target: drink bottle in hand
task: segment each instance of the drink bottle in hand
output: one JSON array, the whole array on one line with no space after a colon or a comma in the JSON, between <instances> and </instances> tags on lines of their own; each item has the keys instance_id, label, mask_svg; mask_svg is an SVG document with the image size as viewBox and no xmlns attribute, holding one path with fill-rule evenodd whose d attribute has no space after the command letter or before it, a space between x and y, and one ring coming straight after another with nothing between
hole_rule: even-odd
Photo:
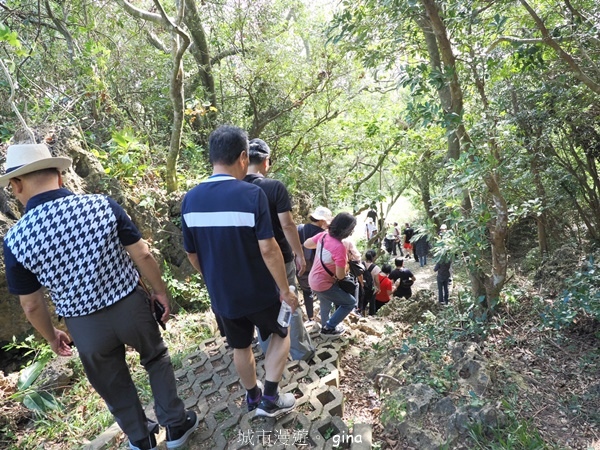
<instances>
[{"instance_id":1,"label":"drink bottle in hand","mask_svg":"<svg viewBox=\"0 0 600 450\"><path fill-rule=\"evenodd\" d=\"M289 327L291 322L292 312L292 308L284 301L282 300L280 310L277 321L283 327ZM295 293L295 287L290 285L290 291Z\"/></svg>"}]
</instances>

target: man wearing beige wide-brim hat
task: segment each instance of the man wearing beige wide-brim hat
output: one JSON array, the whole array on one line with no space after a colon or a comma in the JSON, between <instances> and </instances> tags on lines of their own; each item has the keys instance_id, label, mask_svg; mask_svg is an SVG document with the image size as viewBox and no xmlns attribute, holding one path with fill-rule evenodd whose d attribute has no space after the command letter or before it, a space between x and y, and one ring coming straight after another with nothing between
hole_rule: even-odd
<instances>
[{"instance_id":1,"label":"man wearing beige wide-brim hat","mask_svg":"<svg viewBox=\"0 0 600 450\"><path fill-rule=\"evenodd\" d=\"M151 311L151 305L158 302L166 309L160 320L167 322L171 310L159 267L137 229L123 209L112 199L103 195L77 195L62 187L62 172L72 164L67 157L53 157L45 144L17 144L8 147L4 175L0 176L0 186L10 186L14 195L25 207L25 214L7 233L4 240L4 256L9 291L18 296L29 321L49 343L54 352L62 356L72 355L69 335L53 326L44 296L44 288L49 292L58 316L65 318L65 323L77 349L90 383L102 397L129 439L130 450L151 450L156 448L155 434L159 426L146 418L125 359L125 346L130 345L137 350L150 378L158 422L167 428L167 448L176 448L184 444L199 422L194 411L185 411L183 402L177 395L175 379L169 354ZM140 286L140 276L135 266L153 287L154 292L150 297Z\"/></svg>"}]
</instances>

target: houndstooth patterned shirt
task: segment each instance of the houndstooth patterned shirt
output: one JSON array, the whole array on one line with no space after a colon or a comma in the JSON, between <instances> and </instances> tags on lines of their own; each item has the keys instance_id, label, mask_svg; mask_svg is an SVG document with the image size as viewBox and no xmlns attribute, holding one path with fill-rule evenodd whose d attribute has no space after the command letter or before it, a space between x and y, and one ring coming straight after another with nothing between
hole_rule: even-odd
<instances>
[{"instance_id":1,"label":"houndstooth patterned shirt","mask_svg":"<svg viewBox=\"0 0 600 450\"><path fill-rule=\"evenodd\" d=\"M124 247L136 242L142 237L125 212L115 201L103 195L75 195L64 188L35 196L28 202L25 215L10 229L5 238L4 245L7 278L10 292L19 295L31 294L43 286L47 288L55 305L57 314L64 317L72 317L90 314L114 303L131 293L138 283L139 274Z\"/></svg>"}]
</instances>

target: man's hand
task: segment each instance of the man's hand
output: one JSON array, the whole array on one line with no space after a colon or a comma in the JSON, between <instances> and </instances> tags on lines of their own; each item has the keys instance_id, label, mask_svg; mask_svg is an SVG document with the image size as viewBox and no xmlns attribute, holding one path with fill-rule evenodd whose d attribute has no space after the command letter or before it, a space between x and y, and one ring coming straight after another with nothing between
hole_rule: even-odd
<instances>
[{"instance_id":1,"label":"man's hand","mask_svg":"<svg viewBox=\"0 0 600 450\"><path fill-rule=\"evenodd\" d=\"M280 293L280 299L285 302L292 308L292 312L294 312L298 306L298 299L296 293L294 292L290 289L289 291L283 292Z\"/></svg>"},{"instance_id":2,"label":"man's hand","mask_svg":"<svg viewBox=\"0 0 600 450\"><path fill-rule=\"evenodd\" d=\"M168 297L166 293L153 293L151 296L152 301L160 303L164 308L164 313L160 320L166 324L170 317L170 303Z\"/></svg>"},{"instance_id":3,"label":"man's hand","mask_svg":"<svg viewBox=\"0 0 600 450\"><path fill-rule=\"evenodd\" d=\"M295 257L295 261L296 269L298 276L300 276L305 273L306 267L306 261L303 254L302 253L300 254L296 254Z\"/></svg>"},{"instance_id":4,"label":"man's hand","mask_svg":"<svg viewBox=\"0 0 600 450\"><path fill-rule=\"evenodd\" d=\"M60 356L72 356L72 351L69 345L71 341L70 337L64 331L54 328L55 340L50 340L49 343L53 352Z\"/></svg>"}]
</instances>

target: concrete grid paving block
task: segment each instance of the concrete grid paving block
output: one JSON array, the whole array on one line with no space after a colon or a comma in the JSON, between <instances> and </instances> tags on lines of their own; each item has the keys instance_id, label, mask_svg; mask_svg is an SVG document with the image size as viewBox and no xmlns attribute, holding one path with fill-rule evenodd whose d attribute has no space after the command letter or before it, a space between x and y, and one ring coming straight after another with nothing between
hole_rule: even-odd
<instances>
[{"instance_id":1,"label":"concrete grid paving block","mask_svg":"<svg viewBox=\"0 0 600 450\"><path fill-rule=\"evenodd\" d=\"M186 374L186 378L189 382L193 384L199 380L203 380L201 382L212 378L213 374L211 369L206 367L206 361L201 365L195 365L188 370Z\"/></svg>"},{"instance_id":2,"label":"concrete grid paving block","mask_svg":"<svg viewBox=\"0 0 600 450\"><path fill-rule=\"evenodd\" d=\"M213 434L212 438L213 438L215 444L215 448L220 448L224 449L228 447L230 441L234 440L238 434L238 424L242 415L242 411L237 408L234 410L228 407L215 411L214 417L218 424L217 428ZM220 414L228 414L232 414L228 417L221 417Z\"/></svg>"},{"instance_id":3,"label":"concrete grid paving block","mask_svg":"<svg viewBox=\"0 0 600 450\"><path fill-rule=\"evenodd\" d=\"M311 395L312 398L317 400L323 407L323 413L328 415L343 417L343 395L341 391L335 387L327 385L313 391Z\"/></svg>"},{"instance_id":4,"label":"concrete grid paving block","mask_svg":"<svg viewBox=\"0 0 600 450\"><path fill-rule=\"evenodd\" d=\"M336 341L330 341L326 343L319 347L319 349L325 349L335 351L338 355L339 356L342 352L345 347L342 342Z\"/></svg>"},{"instance_id":5,"label":"concrete grid paving block","mask_svg":"<svg viewBox=\"0 0 600 450\"><path fill-rule=\"evenodd\" d=\"M227 370L232 364L233 360L231 355L225 354L220 354L220 353L208 359L208 361L205 364L205 366L208 370L221 376L221 372L224 372L226 377L231 372Z\"/></svg>"},{"instance_id":6,"label":"concrete grid paving block","mask_svg":"<svg viewBox=\"0 0 600 450\"><path fill-rule=\"evenodd\" d=\"M320 377L319 385L328 385L338 387L339 385L339 370L329 362L315 370L315 373Z\"/></svg>"},{"instance_id":7,"label":"concrete grid paving block","mask_svg":"<svg viewBox=\"0 0 600 450\"><path fill-rule=\"evenodd\" d=\"M180 398L183 398L194 395L193 388L192 390L192 385L193 384L188 381L182 382L184 381L180 381L177 385L177 392Z\"/></svg>"},{"instance_id":8,"label":"concrete grid paving block","mask_svg":"<svg viewBox=\"0 0 600 450\"><path fill-rule=\"evenodd\" d=\"M197 364L202 365L208 358L207 353L199 348L196 351L186 354L183 360L183 366L192 366Z\"/></svg>"},{"instance_id":9,"label":"concrete grid paving block","mask_svg":"<svg viewBox=\"0 0 600 450\"><path fill-rule=\"evenodd\" d=\"M288 362L284 370L285 380L289 382L293 382L304 376L309 372L310 368L309 364L306 361L300 360Z\"/></svg>"},{"instance_id":10,"label":"concrete grid paving block","mask_svg":"<svg viewBox=\"0 0 600 450\"><path fill-rule=\"evenodd\" d=\"M347 433L347 428L339 418L343 412L343 396L339 390L339 360L344 348L350 343L347 339L324 339L317 331L313 340L318 349L312 361L291 361L287 363L281 388L282 392L292 392L296 398L297 404L295 411L277 420L270 418L256 418L254 412L246 413L245 390L241 384L233 363L232 352L223 338L218 337L206 340L199 345L198 349L184 358L184 367L176 371L178 390L187 408L197 409L200 421L199 429L194 435L194 441L202 444L202 448L260 449L264 448L275 449L300 448L313 449L332 448L331 439L325 439L319 429L325 427L323 433L330 434L334 432ZM237 433L252 432L256 436L262 433L263 439L267 436L274 437L277 430L307 434L308 445L296 446L283 442L262 444L256 441L251 445L241 439L236 443ZM259 346L254 344L253 349L256 360L258 379L265 380L264 357ZM89 448L94 450L109 448L107 444ZM112 433L112 442L120 431L117 426L117 431ZM108 436L103 434L105 443ZM367 447L355 447L361 450Z\"/></svg>"},{"instance_id":11,"label":"concrete grid paving block","mask_svg":"<svg viewBox=\"0 0 600 450\"><path fill-rule=\"evenodd\" d=\"M293 411L277 420L275 428L275 444L280 444L285 448L297 448L307 446L309 442L309 436L311 421L304 415L296 411Z\"/></svg>"},{"instance_id":12,"label":"concrete grid paving block","mask_svg":"<svg viewBox=\"0 0 600 450\"><path fill-rule=\"evenodd\" d=\"M196 374L192 371L189 373L192 374L191 382L193 383L193 388L205 383L213 385L214 384L213 379L215 375L211 370L204 370Z\"/></svg>"},{"instance_id":13,"label":"concrete grid paving block","mask_svg":"<svg viewBox=\"0 0 600 450\"><path fill-rule=\"evenodd\" d=\"M215 336L215 337L210 338L203 341L199 344L199 350L201 351L210 352L216 349L224 344L225 342L224 338L223 338L219 336Z\"/></svg>"},{"instance_id":14,"label":"concrete grid paving block","mask_svg":"<svg viewBox=\"0 0 600 450\"><path fill-rule=\"evenodd\" d=\"M296 409L300 412L306 416L309 421L317 420L318 418L322 416L323 412L323 406L319 400L315 397L311 396L308 402L301 405Z\"/></svg>"},{"instance_id":15,"label":"concrete grid paving block","mask_svg":"<svg viewBox=\"0 0 600 450\"><path fill-rule=\"evenodd\" d=\"M359 423L355 423L353 427L352 434L353 438L350 447L351 450L370 450L372 447L372 426L369 424Z\"/></svg>"},{"instance_id":16,"label":"concrete grid paving block","mask_svg":"<svg viewBox=\"0 0 600 450\"><path fill-rule=\"evenodd\" d=\"M237 370L236 372L235 366L231 359L231 362L228 367L222 367L214 368L213 371L223 379L229 378L229 377L233 375L237 375Z\"/></svg>"},{"instance_id":17,"label":"concrete grid paving block","mask_svg":"<svg viewBox=\"0 0 600 450\"><path fill-rule=\"evenodd\" d=\"M225 389L220 388L209 391L206 391L203 397L211 408L218 407L222 404L226 404L229 396L229 392Z\"/></svg>"},{"instance_id":18,"label":"concrete grid paving block","mask_svg":"<svg viewBox=\"0 0 600 450\"><path fill-rule=\"evenodd\" d=\"M283 393L291 392L294 396L296 400L296 404L298 405L302 404L306 402L310 399L310 394L312 390L307 388L306 385L301 385L297 382L293 382L285 385L280 388L280 391Z\"/></svg>"},{"instance_id":19,"label":"concrete grid paving block","mask_svg":"<svg viewBox=\"0 0 600 450\"><path fill-rule=\"evenodd\" d=\"M321 380L319 376L314 370L320 366L315 366L311 368L305 376L293 380L292 382L296 382L300 385L301 384L307 385L307 389L313 389L319 386Z\"/></svg>"},{"instance_id":20,"label":"concrete grid paving block","mask_svg":"<svg viewBox=\"0 0 600 450\"><path fill-rule=\"evenodd\" d=\"M350 435L347 427L340 417L332 416L327 416L313 423L309 435L310 440L317 446L324 449L330 449L337 448L338 444L342 448L349 448L344 444L350 441Z\"/></svg>"},{"instance_id":21,"label":"concrete grid paving block","mask_svg":"<svg viewBox=\"0 0 600 450\"><path fill-rule=\"evenodd\" d=\"M246 392L241 383L237 375L233 375L223 380L221 391L222 389L226 392L228 402L235 402L241 404L238 400L241 396L244 400Z\"/></svg>"},{"instance_id":22,"label":"concrete grid paving block","mask_svg":"<svg viewBox=\"0 0 600 450\"><path fill-rule=\"evenodd\" d=\"M337 368L339 364L339 357L338 352L330 348L318 348L314 358L318 361L323 365L330 363Z\"/></svg>"}]
</instances>

